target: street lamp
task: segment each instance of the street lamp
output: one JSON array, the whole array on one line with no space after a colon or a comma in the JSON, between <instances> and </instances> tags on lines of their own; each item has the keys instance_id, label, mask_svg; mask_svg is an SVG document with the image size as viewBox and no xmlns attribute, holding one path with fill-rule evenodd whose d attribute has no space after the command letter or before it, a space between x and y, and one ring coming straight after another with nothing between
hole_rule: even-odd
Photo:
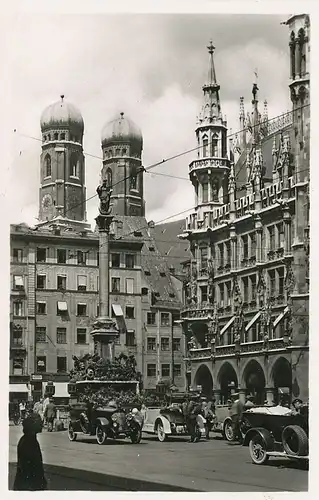
<instances>
[{"instance_id":1,"label":"street lamp","mask_svg":"<svg viewBox=\"0 0 319 500\"><path fill-rule=\"evenodd\" d=\"M96 220L99 232L99 316L93 324L93 330L91 334L94 340L94 350L100 357L112 360L114 357L114 341L120 335L116 324L109 316L109 238L110 228L113 218L110 207L110 201L112 190L105 179L98 187L97 192L100 200L99 213L95 220Z\"/></svg>"}]
</instances>

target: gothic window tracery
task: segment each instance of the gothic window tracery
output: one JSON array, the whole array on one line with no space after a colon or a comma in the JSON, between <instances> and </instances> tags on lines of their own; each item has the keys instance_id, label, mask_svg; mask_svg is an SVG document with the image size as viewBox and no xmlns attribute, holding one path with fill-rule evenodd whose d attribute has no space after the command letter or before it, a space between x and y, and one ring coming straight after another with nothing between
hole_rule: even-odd
<instances>
[{"instance_id":1,"label":"gothic window tracery","mask_svg":"<svg viewBox=\"0 0 319 500\"><path fill-rule=\"evenodd\" d=\"M211 156L213 157L218 156L218 135L216 134L214 134L212 138L211 147Z\"/></svg>"},{"instance_id":2,"label":"gothic window tracery","mask_svg":"<svg viewBox=\"0 0 319 500\"><path fill-rule=\"evenodd\" d=\"M203 157L207 157L208 149L208 138L206 134L204 137L203 135Z\"/></svg>"},{"instance_id":3,"label":"gothic window tracery","mask_svg":"<svg viewBox=\"0 0 319 500\"><path fill-rule=\"evenodd\" d=\"M295 35L293 31L290 36L290 44L289 42L290 48L291 67L291 76L294 80L295 74Z\"/></svg>"},{"instance_id":4,"label":"gothic window tracery","mask_svg":"<svg viewBox=\"0 0 319 500\"><path fill-rule=\"evenodd\" d=\"M51 164L51 158L49 154L48 153L45 157L44 165L45 167L45 177L51 177L52 173Z\"/></svg>"}]
</instances>

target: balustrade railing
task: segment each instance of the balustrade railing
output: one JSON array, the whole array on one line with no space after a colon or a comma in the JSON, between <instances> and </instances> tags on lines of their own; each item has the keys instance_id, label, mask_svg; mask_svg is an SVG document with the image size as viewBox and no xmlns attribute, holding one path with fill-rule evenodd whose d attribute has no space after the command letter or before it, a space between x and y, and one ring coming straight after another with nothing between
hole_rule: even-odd
<instances>
[{"instance_id":1,"label":"balustrade railing","mask_svg":"<svg viewBox=\"0 0 319 500\"><path fill-rule=\"evenodd\" d=\"M273 119L271 120L267 123L268 131L268 135L272 134L282 129L291 125L293 121L293 116L292 112L287 112L287 113L280 115L277 119Z\"/></svg>"},{"instance_id":2,"label":"balustrade railing","mask_svg":"<svg viewBox=\"0 0 319 500\"><path fill-rule=\"evenodd\" d=\"M229 167L229 163L227 159L223 158L218 158L208 157L210 158L198 159L194 160L190 163L189 168L189 172L191 172L198 169L211 168L227 168Z\"/></svg>"},{"instance_id":3,"label":"balustrade railing","mask_svg":"<svg viewBox=\"0 0 319 500\"><path fill-rule=\"evenodd\" d=\"M238 350L236 352L236 348L235 344L215 346L215 357L220 357L224 356L233 355L237 352L241 353L239 354L252 353L265 353L265 348L264 341L260 340L258 341L241 343ZM189 360L204 359L211 359L212 355L211 348L209 347L205 347L203 348L190 349L188 358ZM276 350L285 349L287 345L282 337L277 339L269 339L268 344L267 352L275 351Z\"/></svg>"}]
</instances>

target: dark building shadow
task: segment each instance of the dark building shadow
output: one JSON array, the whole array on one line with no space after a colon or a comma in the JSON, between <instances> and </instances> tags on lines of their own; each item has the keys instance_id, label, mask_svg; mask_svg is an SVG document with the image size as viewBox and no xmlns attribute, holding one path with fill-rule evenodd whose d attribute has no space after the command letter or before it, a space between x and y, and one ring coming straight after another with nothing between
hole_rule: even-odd
<instances>
[{"instance_id":1,"label":"dark building shadow","mask_svg":"<svg viewBox=\"0 0 319 500\"><path fill-rule=\"evenodd\" d=\"M192 490L180 487L176 487L164 484L147 482L147 481L128 479L126 478L71 468L44 464L45 473L48 483L48 489L52 491L170 491L174 492L181 491L189 492L199 490ZM12 490L17 467L17 463L9 463L9 482L8 489Z\"/></svg>"}]
</instances>

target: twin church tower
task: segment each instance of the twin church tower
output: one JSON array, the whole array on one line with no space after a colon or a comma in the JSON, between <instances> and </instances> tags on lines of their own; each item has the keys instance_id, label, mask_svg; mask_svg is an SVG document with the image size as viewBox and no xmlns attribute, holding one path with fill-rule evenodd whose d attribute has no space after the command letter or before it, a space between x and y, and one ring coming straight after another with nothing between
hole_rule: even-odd
<instances>
[{"instance_id":1,"label":"twin church tower","mask_svg":"<svg viewBox=\"0 0 319 500\"><path fill-rule=\"evenodd\" d=\"M40 224L59 216L71 221L86 222L85 159L83 148L84 120L77 107L65 101L63 94L61 100L47 107L42 114L41 119L42 144L40 182L40 203L39 218ZM143 146L143 141L141 131L123 112L103 127L101 141L103 157L102 180L107 179L108 183L113 186L112 201L114 215L144 216L143 179L143 173L141 167L141 158Z\"/></svg>"},{"instance_id":2,"label":"twin church tower","mask_svg":"<svg viewBox=\"0 0 319 500\"><path fill-rule=\"evenodd\" d=\"M62 95L61 100L47 107L44 111L41 118L42 144L40 194L40 209L39 216L40 224L59 216L71 221L86 222L85 159L83 149L84 122L81 114L77 108L64 100ZM227 156L227 124L221 113L219 94L220 87L217 83L213 58L214 48L212 43L208 46L209 58L208 78L203 88L203 104L196 130L196 136L198 144L198 158L191 163L189 169L190 178L194 186L197 206L205 205L220 206L227 201L227 188L229 173L229 162ZM142 161L143 140L141 129L122 112L102 128L101 143L103 157L102 180L106 179L113 189L111 201L113 214L124 216L145 216L145 210Z\"/></svg>"}]
</instances>

